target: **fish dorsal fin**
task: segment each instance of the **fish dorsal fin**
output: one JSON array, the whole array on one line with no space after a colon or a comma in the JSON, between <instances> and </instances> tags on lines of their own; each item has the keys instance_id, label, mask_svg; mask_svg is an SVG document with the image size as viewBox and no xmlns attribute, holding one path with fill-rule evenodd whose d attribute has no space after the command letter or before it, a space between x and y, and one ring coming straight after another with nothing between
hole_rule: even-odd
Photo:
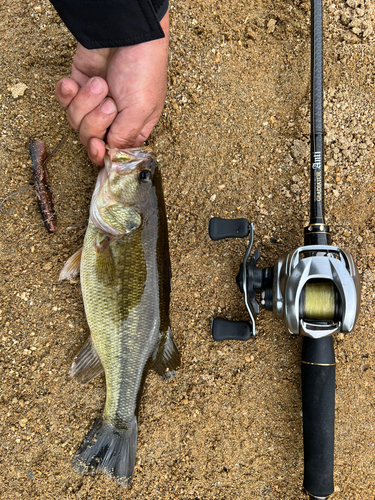
<instances>
[{"instance_id":1,"label":"fish dorsal fin","mask_svg":"<svg viewBox=\"0 0 375 500\"><path fill-rule=\"evenodd\" d=\"M80 272L80 267L82 252L83 248L81 248L75 252L66 262L61 271L59 276L59 280L61 280L73 278L77 276Z\"/></svg>"},{"instance_id":2,"label":"fish dorsal fin","mask_svg":"<svg viewBox=\"0 0 375 500\"><path fill-rule=\"evenodd\" d=\"M104 372L101 362L93 344L92 339L90 335L73 361L72 365L69 372L71 376L76 378L82 384L86 383L90 381L99 375Z\"/></svg>"},{"instance_id":3,"label":"fish dorsal fin","mask_svg":"<svg viewBox=\"0 0 375 500\"><path fill-rule=\"evenodd\" d=\"M166 338L164 345L161 351L159 347L153 367L154 371L161 376L165 380L172 378L176 373L177 368L179 367L181 363L178 349L173 337L170 327L168 327Z\"/></svg>"}]
</instances>

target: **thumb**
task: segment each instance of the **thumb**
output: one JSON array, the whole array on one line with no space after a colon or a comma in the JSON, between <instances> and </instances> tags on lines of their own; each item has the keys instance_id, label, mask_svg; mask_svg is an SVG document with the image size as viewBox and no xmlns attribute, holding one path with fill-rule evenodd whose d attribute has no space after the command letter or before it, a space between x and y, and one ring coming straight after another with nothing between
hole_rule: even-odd
<instances>
[{"instance_id":1,"label":"thumb","mask_svg":"<svg viewBox=\"0 0 375 500\"><path fill-rule=\"evenodd\" d=\"M123 148L132 147L136 147L140 145L139 141L137 140L145 126L149 121L149 113L144 109L134 106L130 108L126 108L119 113L111 125L107 134L107 142L110 147ZM146 137L141 140L141 143L148 138L153 126L152 125Z\"/></svg>"}]
</instances>

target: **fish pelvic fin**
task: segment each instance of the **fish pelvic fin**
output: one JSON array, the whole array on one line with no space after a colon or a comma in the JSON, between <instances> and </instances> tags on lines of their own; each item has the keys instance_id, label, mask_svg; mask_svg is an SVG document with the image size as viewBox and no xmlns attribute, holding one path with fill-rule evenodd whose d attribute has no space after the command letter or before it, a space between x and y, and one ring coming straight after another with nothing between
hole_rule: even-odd
<instances>
[{"instance_id":1,"label":"fish pelvic fin","mask_svg":"<svg viewBox=\"0 0 375 500\"><path fill-rule=\"evenodd\" d=\"M67 260L62 269L59 276L59 280L69 279L78 276L80 272L80 267L82 252L83 248L80 248Z\"/></svg>"},{"instance_id":2,"label":"fish pelvic fin","mask_svg":"<svg viewBox=\"0 0 375 500\"><path fill-rule=\"evenodd\" d=\"M99 375L104 372L101 362L93 344L91 336L90 335L77 355L74 359L71 367L69 372L71 376L76 378L76 380L83 384L87 383Z\"/></svg>"},{"instance_id":3,"label":"fish pelvic fin","mask_svg":"<svg viewBox=\"0 0 375 500\"><path fill-rule=\"evenodd\" d=\"M135 415L126 429L119 429L109 422L100 418L96 421L78 450L73 460L73 467L76 472L83 474L97 471L101 471L114 479L121 485L126 487L130 487L132 479L136 456L138 427Z\"/></svg>"},{"instance_id":4,"label":"fish pelvic fin","mask_svg":"<svg viewBox=\"0 0 375 500\"><path fill-rule=\"evenodd\" d=\"M166 336L166 339L161 351L160 350L157 352L155 361L153 367L154 371L158 374L165 380L171 379L175 376L177 368L181 365L180 355L171 330L169 326Z\"/></svg>"}]
</instances>

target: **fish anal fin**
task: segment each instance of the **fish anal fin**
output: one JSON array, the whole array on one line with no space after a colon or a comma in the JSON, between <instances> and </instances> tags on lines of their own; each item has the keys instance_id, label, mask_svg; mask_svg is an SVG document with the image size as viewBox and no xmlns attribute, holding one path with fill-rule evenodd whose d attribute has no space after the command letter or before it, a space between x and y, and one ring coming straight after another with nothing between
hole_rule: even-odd
<instances>
[{"instance_id":1,"label":"fish anal fin","mask_svg":"<svg viewBox=\"0 0 375 500\"><path fill-rule=\"evenodd\" d=\"M71 376L76 378L82 384L86 383L90 381L99 375L104 372L101 362L93 344L90 336L86 341L81 349L75 358L73 362L69 373Z\"/></svg>"},{"instance_id":2,"label":"fish anal fin","mask_svg":"<svg viewBox=\"0 0 375 500\"><path fill-rule=\"evenodd\" d=\"M164 345L161 351L159 350L156 357L153 367L154 371L158 374L165 380L173 378L176 373L177 368L181 365L180 355L172 333L170 328L168 328Z\"/></svg>"},{"instance_id":3,"label":"fish anal fin","mask_svg":"<svg viewBox=\"0 0 375 500\"><path fill-rule=\"evenodd\" d=\"M82 252L83 248L81 248L78 250L67 260L62 269L59 276L59 280L69 279L78 276L78 275L80 271L80 267Z\"/></svg>"}]
</instances>

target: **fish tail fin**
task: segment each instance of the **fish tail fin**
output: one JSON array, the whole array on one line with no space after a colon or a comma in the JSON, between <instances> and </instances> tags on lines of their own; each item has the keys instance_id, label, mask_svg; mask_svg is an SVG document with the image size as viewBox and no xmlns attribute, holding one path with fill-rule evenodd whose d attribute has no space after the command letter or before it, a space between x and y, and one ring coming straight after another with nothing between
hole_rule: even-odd
<instances>
[{"instance_id":1,"label":"fish tail fin","mask_svg":"<svg viewBox=\"0 0 375 500\"><path fill-rule=\"evenodd\" d=\"M83 473L92 473L96 471L102 471L114 479L122 486L130 487L135 463L136 455L138 427L135 415L126 429L119 429L109 422L100 418L96 421L78 450L73 460L73 467L76 472Z\"/></svg>"}]
</instances>

